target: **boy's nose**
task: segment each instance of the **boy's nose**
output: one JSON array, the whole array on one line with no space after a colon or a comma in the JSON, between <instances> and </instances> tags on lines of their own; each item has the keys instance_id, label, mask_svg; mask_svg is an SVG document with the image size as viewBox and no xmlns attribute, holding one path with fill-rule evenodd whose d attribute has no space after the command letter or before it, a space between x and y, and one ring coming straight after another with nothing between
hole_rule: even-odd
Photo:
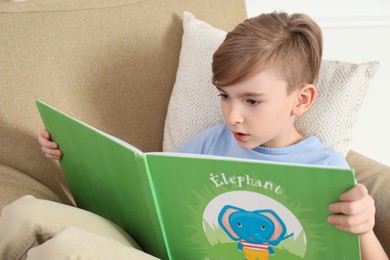
<instances>
[{"instance_id":1,"label":"boy's nose","mask_svg":"<svg viewBox=\"0 0 390 260\"><path fill-rule=\"evenodd\" d=\"M244 121L244 117L242 113L239 108L235 107L237 106L232 106L229 112L228 118L229 122L233 125L242 124Z\"/></svg>"}]
</instances>

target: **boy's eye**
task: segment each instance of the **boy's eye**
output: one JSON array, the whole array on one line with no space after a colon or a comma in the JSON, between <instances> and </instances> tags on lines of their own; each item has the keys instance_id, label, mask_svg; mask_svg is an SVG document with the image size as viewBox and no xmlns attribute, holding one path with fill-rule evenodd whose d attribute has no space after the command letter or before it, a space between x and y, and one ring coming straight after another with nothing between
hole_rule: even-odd
<instances>
[{"instance_id":1,"label":"boy's eye","mask_svg":"<svg viewBox=\"0 0 390 260\"><path fill-rule=\"evenodd\" d=\"M227 100L229 97L227 94L221 93L218 95L222 98L220 99Z\"/></svg>"},{"instance_id":2,"label":"boy's eye","mask_svg":"<svg viewBox=\"0 0 390 260\"><path fill-rule=\"evenodd\" d=\"M250 99L248 99L247 102L248 104L253 105L257 105L261 103L261 101Z\"/></svg>"}]
</instances>

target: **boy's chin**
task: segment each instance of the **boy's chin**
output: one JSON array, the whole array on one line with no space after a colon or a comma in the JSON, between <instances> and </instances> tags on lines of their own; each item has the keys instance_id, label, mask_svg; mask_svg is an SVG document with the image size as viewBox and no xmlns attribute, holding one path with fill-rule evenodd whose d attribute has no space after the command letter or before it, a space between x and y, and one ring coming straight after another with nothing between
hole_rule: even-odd
<instances>
[{"instance_id":1,"label":"boy's chin","mask_svg":"<svg viewBox=\"0 0 390 260\"><path fill-rule=\"evenodd\" d=\"M242 149L251 150L257 147L259 145L246 143L238 142L237 142L238 144Z\"/></svg>"}]
</instances>

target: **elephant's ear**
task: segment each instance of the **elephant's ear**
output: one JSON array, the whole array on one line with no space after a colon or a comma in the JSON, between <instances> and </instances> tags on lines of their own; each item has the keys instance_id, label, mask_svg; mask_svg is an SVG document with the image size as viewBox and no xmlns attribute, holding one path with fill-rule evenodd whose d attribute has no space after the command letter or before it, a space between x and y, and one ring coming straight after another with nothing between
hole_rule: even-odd
<instances>
[{"instance_id":1,"label":"elephant's ear","mask_svg":"<svg viewBox=\"0 0 390 260\"><path fill-rule=\"evenodd\" d=\"M271 210L267 210L260 213L268 218L273 222L274 226L274 232L271 236L269 240L270 241L277 241L285 235L286 229L285 225L278 215L273 211Z\"/></svg>"},{"instance_id":2,"label":"elephant's ear","mask_svg":"<svg viewBox=\"0 0 390 260\"><path fill-rule=\"evenodd\" d=\"M232 213L237 212L243 210L241 209L233 206L227 205L226 205L221 211L218 217L219 224L220 224L225 231L230 237L230 238L234 240L238 240L241 238L236 233L232 227L230 222L229 219Z\"/></svg>"}]
</instances>

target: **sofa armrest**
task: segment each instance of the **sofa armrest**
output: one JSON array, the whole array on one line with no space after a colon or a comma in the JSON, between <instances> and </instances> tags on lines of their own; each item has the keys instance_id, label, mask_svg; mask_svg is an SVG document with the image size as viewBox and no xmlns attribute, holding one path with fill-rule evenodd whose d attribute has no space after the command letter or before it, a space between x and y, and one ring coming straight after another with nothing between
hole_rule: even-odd
<instances>
[{"instance_id":1,"label":"sofa armrest","mask_svg":"<svg viewBox=\"0 0 390 260\"><path fill-rule=\"evenodd\" d=\"M388 255L390 255L390 226L388 222L390 215L390 167L380 163L354 151L350 151L346 158L350 166L355 170L356 176L358 182L364 184L367 188L371 196L374 198L376 207L376 223L374 229L374 231L385 250Z\"/></svg>"},{"instance_id":2,"label":"sofa armrest","mask_svg":"<svg viewBox=\"0 0 390 260\"><path fill-rule=\"evenodd\" d=\"M0 211L5 206L19 198L25 195L32 195L38 198L43 199L59 202L61 201L59 197L51 190L46 186L40 182L34 179L25 173L19 170L0 163L0 203Z\"/></svg>"}]
</instances>

